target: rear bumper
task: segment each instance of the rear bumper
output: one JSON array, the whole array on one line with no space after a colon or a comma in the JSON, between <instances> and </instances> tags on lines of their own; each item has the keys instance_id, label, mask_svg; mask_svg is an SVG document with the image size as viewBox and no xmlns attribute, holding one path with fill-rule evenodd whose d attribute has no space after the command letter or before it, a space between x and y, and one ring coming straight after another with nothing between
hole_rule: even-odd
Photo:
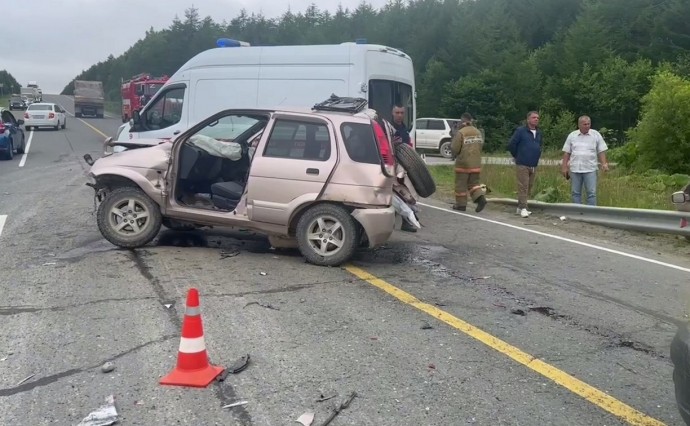
<instances>
[{"instance_id":1,"label":"rear bumper","mask_svg":"<svg viewBox=\"0 0 690 426\"><path fill-rule=\"evenodd\" d=\"M368 239L370 248L382 245L388 241L394 230L395 218L395 211L392 206L378 209L373 208L367 209L355 209L351 214L363 227Z\"/></svg>"},{"instance_id":2,"label":"rear bumper","mask_svg":"<svg viewBox=\"0 0 690 426\"><path fill-rule=\"evenodd\" d=\"M49 126L53 127L58 125L58 118L54 118L56 119L25 119L24 127L28 127L26 126L33 127L41 127L45 126L45 127Z\"/></svg>"}]
</instances>

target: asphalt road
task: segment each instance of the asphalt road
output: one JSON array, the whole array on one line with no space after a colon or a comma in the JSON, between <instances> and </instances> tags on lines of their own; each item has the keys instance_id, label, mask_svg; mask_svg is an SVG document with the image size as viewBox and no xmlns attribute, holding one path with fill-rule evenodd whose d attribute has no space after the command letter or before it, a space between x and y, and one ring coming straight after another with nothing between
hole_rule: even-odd
<instances>
[{"instance_id":1,"label":"asphalt road","mask_svg":"<svg viewBox=\"0 0 690 426\"><path fill-rule=\"evenodd\" d=\"M35 130L27 157L0 162L0 294L0 424L75 424L101 405L106 396L114 395L122 424L289 425L305 412L316 412L315 426L325 420L333 403L341 403L353 390L359 394L331 425L551 425L682 424L675 403L668 350L677 324L687 320L689 260L682 258L661 258L657 253L569 235L553 238L548 231L497 211L457 214L430 200L420 216L426 228L415 234L397 233L382 249L362 251L349 268L323 268L305 264L299 253L274 253L262 237L242 232L218 231L183 233L164 231L151 246L134 251L118 250L104 240L96 229L91 188L86 187L84 153L100 157L103 134L113 135L121 121L116 119L69 119L66 130ZM191 286L200 290L206 345L213 364L227 366L246 353L252 356L248 369L203 389L163 387L157 381L175 366L186 293ZM68 111L73 111L70 98L45 95L47 101L59 100ZM117 369L108 374L99 371L104 361L113 361ZM243 400L248 404L226 410L221 406ZM223 258L222 251L239 254Z\"/></svg>"}]
</instances>

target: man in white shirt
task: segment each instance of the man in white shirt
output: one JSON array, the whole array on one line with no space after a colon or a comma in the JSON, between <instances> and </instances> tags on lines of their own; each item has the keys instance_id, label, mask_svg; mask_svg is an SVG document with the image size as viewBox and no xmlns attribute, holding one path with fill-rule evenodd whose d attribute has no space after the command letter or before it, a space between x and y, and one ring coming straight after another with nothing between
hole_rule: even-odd
<instances>
[{"instance_id":1,"label":"man in white shirt","mask_svg":"<svg viewBox=\"0 0 690 426\"><path fill-rule=\"evenodd\" d=\"M578 130L571 132L568 136L562 150L564 152L561 169L562 173L566 178L571 180L571 197L573 203L581 204L581 192L584 184L586 191L588 205L596 206L597 171L600 163L602 170L608 171L609 169L606 157L607 146L602 136L598 131L591 129L591 119L587 116L581 116L578 120Z\"/></svg>"}]
</instances>

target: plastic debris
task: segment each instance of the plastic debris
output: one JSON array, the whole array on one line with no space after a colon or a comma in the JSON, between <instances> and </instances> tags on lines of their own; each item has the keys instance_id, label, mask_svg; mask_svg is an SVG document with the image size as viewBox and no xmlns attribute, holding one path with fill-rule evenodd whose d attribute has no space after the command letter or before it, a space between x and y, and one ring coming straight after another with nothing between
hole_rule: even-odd
<instances>
[{"instance_id":1,"label":"plastic debris","mask_svg":"<svg viewBox=\"0 0 690 426\"><path fill-rule=\"evenodd\" d=\"M165 305L166 309L170 309L172 305L173 304L165 304L164 307Z\"/></svg>"},{"instance_id":2,"label":"plastic debris","mask_svg":"<svg viewBox=\"0 0 690 426\"><path fill-rule=\"evenodd\" d=\"M220 258L223 259L234 257L240 254L240 252L239 250L235 250L229 251L222 250L220 253Z\"/></svg>"},{"instance_id":3,"label":"plastic debris","mask_svg":"<svg viewBox=\"0 0 690 426\"><path fill-rule=\"evenodd\" d=\"M295 421L300 423L304 426L309 426L313 423L315 415L314 413L308 412L303 414Z\"/></svg>"},{"instance_id":4,"label":"plastic debris","mask_svg":"<svg viewBox=\"0 0 690 426\"><path fill-rule=\"evenodd\" d=\"M249 364L250 356L248 353L247 355L243 356L237 360L231 365L227 368L215 379L218 381L224 381L229 374L237 374L245 370Z\"/></svg>"},{"instance_id":5,"label":"plastic debris","mask_svg":"<svg viewBox=\"0 0 690 426\"><path fill-rule=\"evenodd\" d=\"M331 423L334 418L344 409L348 408L351 403L356 396L357 396L357 392L352 392L350 396L346 400L341 403L339 407L335 407L333 412L331 414L321 426L325 426Z\"/></svg>"},{"instance_id":6,"label":"plastic debris","mask_svg":"<svg viewBox=\"0 0 690 426\"><path fill-rule=\"evenodd\" d=\"M520 309L514 309L516 308L512 309L511 308L511 313L514 314L522 316L525 316L526 314L524 310Z\"/></svg>"},{"instance_id":7,"label":"plastic debris","mask_svg":"<svg viewBox=\"0 0 690 426\"><path fill-rule=\"evenodd\" d=\"M255 302L249 302L243 307L245 308L248 306L255 304L262 307L269 309L276 310L280 310L279 308L275 307L272 305L267 303Z\"/></svg>"},{"instance_id":8,"label":"plastic debris","mask_svg":"<svg viewBox=\"0 0 690 426\"><path fill-rule=\"evenodd\" d=\"M433 325L432 327L428 322L424 321L422 326L421 328L422 330L433 329Z\"/></svg>"},{"instance_id":9,"label":"plastic debris","mask_svg":"<svg viewBox=\"0 0 690 426\"><path fill-rule=\"evenodd\" d=\"M331 399L336 397L337 395L334 394L334 395L326 397L322 394L321 394L319 399L316 400L316 402L323 402Z\"/></svg>"},{"instance_id":10,"label":"plastic debris","mask_svg":"<svg viewBox=\"0 0 690 426\"><path fill-rule=\"evenodd\" d=\"M260 272L260 275L265 276L268 274L265 272Z\"/></svg>"},{"instance_id":11,"label":"plastic debris","mask_svg":"<svg viewBox=\"0 0 690 426\"><path fill-rule=\"evenodd\" d=\"M241 401L226 405L222 407L223 409L236 407L239 406L248 404L248 401Z\"/></svg>"},{"instance_id":12,"label":"plastic debris","mask_svg":"<svg viewBox=\"0 0 690 426\"><path fill-rule=\"evenodd\" d=\"M115 424L119 421L118 414L115 405L115 400L113 394L105 398L106 403L100 407L95 411L92 412L80 422L77 426L107 426Z\"/></svg>"},{"instance_id":13,"label":"plastic debris","mask_svg":"<svg viewBox=\"0 0 690 426\"><path fill-rule=\"evenodd\" d=\"M563 221L567 220L566 219L566 216L560 216L560 220Z\"/></svg>"},{"instance_id":14,"label":"plastic debris","mask_svg":"<svg viewBox=\"0 0 690 426\"><path fill-rule=\"evenodd\" d=\"M101 367L101 371L104 373L107 373L112 372L115 368L115 366L113 362L107 361L109 362L105 362Z\"/></svg>"},{"instance_id":15,"label":"plastic debris","mask_svg":"<svg viewBox=\"0 0 690 426\"><path fill-rule=\"evenodd\" d=\"M20 384L24 383L30 379L35 376L35 374L31 374L31 375L23 379L15 385L17 386L22 385Z\"/></svg>"},{"instance_id":16,"label":"plastic debris","mask_svg":"<svg viewBox=\"0 0 690 426\"><path fill-rule=\"evenodd\" d=\"M55 265L58 263L54 262L47 262L42 265L45 266Z\"/></svg>"}]
</instances>

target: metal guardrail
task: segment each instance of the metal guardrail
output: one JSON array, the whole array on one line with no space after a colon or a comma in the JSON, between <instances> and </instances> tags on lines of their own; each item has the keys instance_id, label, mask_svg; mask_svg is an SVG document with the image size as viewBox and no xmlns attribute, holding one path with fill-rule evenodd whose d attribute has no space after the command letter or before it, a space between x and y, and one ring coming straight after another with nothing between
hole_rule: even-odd
<instances>
[{"instance_id":1,"label":"metal guardrail","mask_svg":"<svg viewBox=\"0 0 690 426\"><path fill-rule=\"evenodd\" d=\"M615 228L655 233L663 233L690 236L690 226L681 227L681 223L690 223L690 212L685 212L609 207L581 205L564 203L547 203L535 201L528 201L530 211L540 210L547 214L560 217L565 216L566 220L575 220ZM491 198L487 200L491 203L517 206L517 200L504 198Z\"/></svg>"}]
</instances>

